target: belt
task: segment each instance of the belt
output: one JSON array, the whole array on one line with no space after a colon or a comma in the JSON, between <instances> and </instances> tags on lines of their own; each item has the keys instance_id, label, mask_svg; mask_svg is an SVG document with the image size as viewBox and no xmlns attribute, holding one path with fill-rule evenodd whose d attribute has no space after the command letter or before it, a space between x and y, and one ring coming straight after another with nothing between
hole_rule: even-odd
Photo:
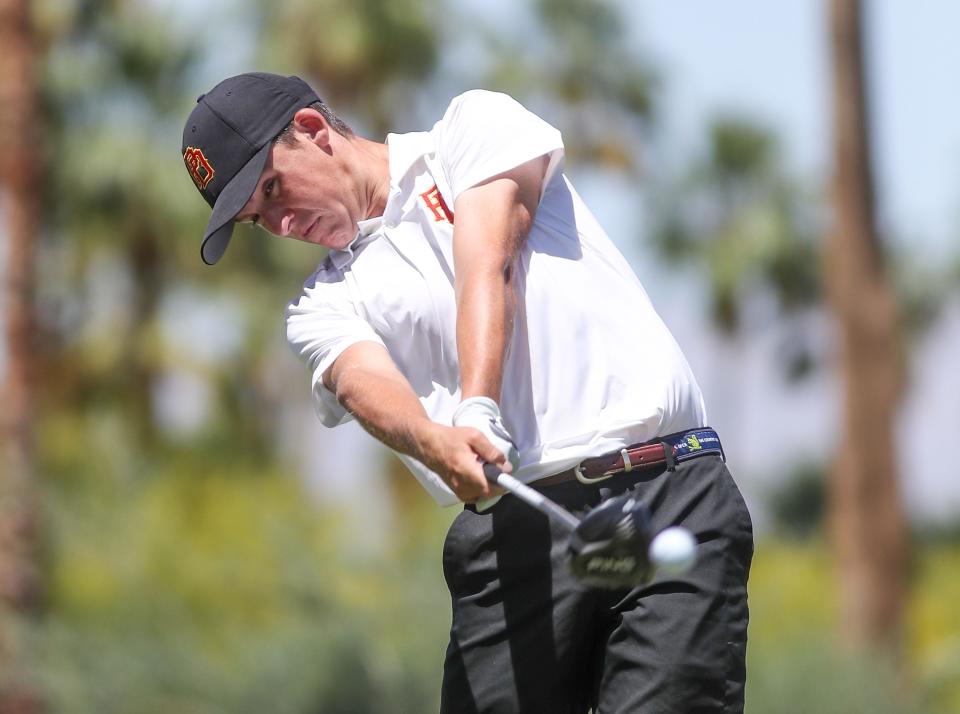
<instances>
[{"instance_id":1,"label":"belt","mask_svg":"<svg viewBox=\"0 0 960 714\"><path fill-rule=\"evenodd\" d=\"M651 467L666 463L672 471L677 463L708 454L724 455L718 435L712 428L702 428L680 432L629 446L623 449L600 456L586 459L573 468L535 481L531 485L536 487L549 486L575 481L588 485L602 481L618 474Z\"/></svg>"}]
</instances>

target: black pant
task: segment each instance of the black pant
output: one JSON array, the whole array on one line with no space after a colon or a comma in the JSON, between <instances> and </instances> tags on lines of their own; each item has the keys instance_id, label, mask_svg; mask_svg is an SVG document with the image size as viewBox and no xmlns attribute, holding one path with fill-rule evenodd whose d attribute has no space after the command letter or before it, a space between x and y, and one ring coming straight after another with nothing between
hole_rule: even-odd
<instances>
[{"instance_id":1,"label":"black pant","mask_svg":"<svg viewBox=\"0 0 960 714\"><path fill-rule=\"evenodd\" d=\"M543 493L580 516L603 499L632 489L652 508L654 530L681 524L696 534L699 560L691 571L680 578L656 577L649 585L632 589L602 590L583 587L569 573L566 554L567 532L513 496L505 496L491 510L479 514L470 506L456 517L443 546L444 573L452 598L453 621L444 669L441 714L585 714L591 708L598 714L696 714L742 712L748 615L746 584L753 552L752 522L739 490L720 457L705 456L683 462L672 472L660 467L622 474L590 487L576 482L542 488Z\"/></svg>"}]
</instances>

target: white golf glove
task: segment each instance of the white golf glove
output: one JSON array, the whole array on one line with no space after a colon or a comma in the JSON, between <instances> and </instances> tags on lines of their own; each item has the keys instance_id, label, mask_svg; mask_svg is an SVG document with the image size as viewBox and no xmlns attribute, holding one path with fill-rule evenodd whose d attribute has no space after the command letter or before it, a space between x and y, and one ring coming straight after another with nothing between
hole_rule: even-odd
<instances>
[{"instance_id":1,"label":"white golf glove","mask_svg":"<svg viewBox=\"0 0 960 714\"><path fill-rule=\"evenodd\" d=\"M487 397L471 397L462 401L454 413L452 420L453 427L472 427L478 429L497 449L501 451L516 471L519 460L519 454L511 436L503 423L499 407L495 401ZM489 499L482 499L476 503L477 510L482 511L491 507L499 500L500 495Z\"/></svg>"}]
</instances>

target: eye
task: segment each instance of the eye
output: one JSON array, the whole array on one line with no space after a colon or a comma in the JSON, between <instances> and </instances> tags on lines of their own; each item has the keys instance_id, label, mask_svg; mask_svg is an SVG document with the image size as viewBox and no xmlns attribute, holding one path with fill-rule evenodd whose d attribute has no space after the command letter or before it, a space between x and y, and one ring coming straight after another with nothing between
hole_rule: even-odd
<instances>
[{"instance_id":1,"label":"eye","mask_svg":"<svg viewBox=\"0 0 960 714\"><path fill-rule=\"evenodd\" d=\"M269 198L274 189L276 181L273 177L264 183L263 190L264 195Z\"/></svg>"}]
</instances>

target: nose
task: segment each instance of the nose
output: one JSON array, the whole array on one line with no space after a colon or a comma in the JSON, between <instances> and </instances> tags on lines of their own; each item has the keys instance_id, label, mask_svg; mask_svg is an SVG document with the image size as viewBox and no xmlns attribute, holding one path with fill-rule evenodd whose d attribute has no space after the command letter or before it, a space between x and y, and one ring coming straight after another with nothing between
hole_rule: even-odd
<instances>
[{"instance_id":1,"label":"nose","mask_svg":"<svg viewBox=\"0 0 960 714\"><path fill-rule=\"evenodd\" d=\"M263 214L263 218L267 228L273 234L284 237L290 235L292 228L294 216L294 211L276 205L265 210Z\"/></svg>"}]
</instances>

